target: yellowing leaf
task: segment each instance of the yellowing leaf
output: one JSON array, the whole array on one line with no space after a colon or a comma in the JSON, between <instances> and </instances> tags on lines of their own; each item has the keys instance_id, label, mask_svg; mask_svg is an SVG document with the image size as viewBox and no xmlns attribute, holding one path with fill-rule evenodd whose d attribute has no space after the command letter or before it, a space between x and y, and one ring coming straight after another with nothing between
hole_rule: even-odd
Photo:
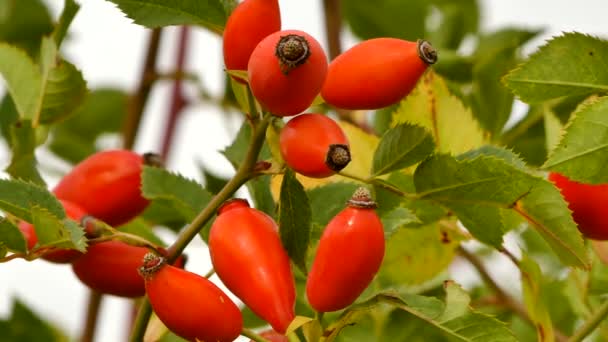
<instances>
[{"instance_id":1,"label":"yellowing leaf","mask_svg":"<svg viewBox=\"0 0 608 342\"><path fill-rule=\"evenodd\" d=\"M479 147L487 142L487 138L470 111L459 99L450 93L444 80L429 70L422 78L415 89L400 103L399 107L393 114L392 126L407 122L420 125L428 129L432 134L439 152L457 154Z\"/></svg>"},{"instance_id":2,"label":"yellowing leaf","mask_svg":"<svg viewBox=\"0 0 608 342\"><path fill-rule=\"evenodd\" d=\"M343 171L347 174L362 178L369 178L374 152L379 142L379 137L364 131L358 127L349 123L342 121L337 122L343 130L348 139L351 155L351 161ZM304 189L309 189L321 186L329 183L342 182L354 182L352 179L337 175L325 178L310 178L296 173L296 178L304 187ZM276 201L279 198L280 188L283 176L278 174L271 179L271 189L273 197Z\"/></svg>"}]
</instances>

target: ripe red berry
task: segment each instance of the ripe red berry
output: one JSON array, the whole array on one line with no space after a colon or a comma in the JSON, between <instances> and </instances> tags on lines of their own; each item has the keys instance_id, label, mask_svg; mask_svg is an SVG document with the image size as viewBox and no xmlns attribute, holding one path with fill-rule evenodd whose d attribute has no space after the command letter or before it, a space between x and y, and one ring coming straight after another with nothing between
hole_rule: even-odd
<instances>
[{"instance_id":1,"label":"ripe red berry","mask_svg":"<svg viewBox=\"0 0 608 342\"><path fill-rule=\"evenodd\" d=\"M133 152L126 150L111 150L96 153L79 163L67 174L63 178L53 191L58 198L70 201L79 205L89 214L113 226L118 226L127 222L140 214L150 202L143 197L140 190L142 168L144 164L155 164L157 156L153 154L145 154L143 157Z\"/></svg>"},{"instance_id":2,"label":"ripe red berry","mask_svg":"<svg viewBox=\"0 0 608 342\"><path fill-rule=\"evenodd\" d=\"M437 53L428 42L421 40L413 42L392 38L377 38L362 42L341 54L330 63L326 79L321 92L323 98L327 103L339 108L348 109L377 109L394 104L411 92L417 82L429 65L435 63L437 59Z\"/></svg>"},{"instance_id":3,"label":"ripe red berry","mask_svg":"<svg viewBox=\"0 0 608 342\"><path fill-rule=\"evenodd\" d=\"M248 75L251 91L263 108L278 116L291 116L302 112L310 106L319 93L325 79L327 71L327 59L322 47L313 37L304 32L296 30L284 30L272 34L263 39L257 46L251 55L248 66Z\"/></svg>"},{"instance_id":4,"label":"ripe red berry","mask_svg":"<svg viewBox=\"0 0 608 342\"><path fill-rule=\"evenodd\" d=\"M290 168L301 174L309 177L320 178L327 177L344 168L350 161L350 154L347 137L337 123L327 116L320 114L307 113L298 116L290 120L282 129L280 135L280 149L282 157Z\"/></svg>"},{"instance_id":5,"label":"ripe red berry","mask_svg":"<svg viewBox=\"0 0 608 342\"><path fill-rule=\"evenodd\" d=\"M209 239L209 248L212 262L217 274L227 288L245 303L254 312L269 323L277 332L284 333L295 316L295 284L291 269L289 258L281 243L278 233L278 227L272 218L260 211L250 207L246 200L240 199L235 199L225 203L218 211L218 215L211 228Z\"/></svg>"},{"instance_id":6,"label":"ripe red berry","mask_svg":"<svg viewBox=\"0 0 608 342\"><path fill-rule=\"evenodd\" d=\"M596 185L581 183L571 180L563 175L556 173L549 173L549 179L557 186L572 212L572 216L582 234L589 239L600 240L608 240L608 221L606 218L606 203L608 203L608 184L602 184Z\"/></svg>"},{"instance_id":7,"label":"ripe red berry","mask_svg":"<svg viewBox=\"0 0 608 342\"><path fill-rule=\"evenodd\" d=\"M385 247L384 233L382 224L374 209L376 204L371 201L368 189L360 188L355 193L349 202L348 206L333 218L326 227L319 242L317 251L306 283L306 292L309 303L316 311L325 312L340 310L352 304L371 282L379 269L383 259Z\"/></svg>"},{"instance_id":8,"label":"ripe red berry","mask_svg":"<svg viewBox=\"0 0 608 342\"><path fill-rule=\"evenodd\" d=\"M265 338L267 341L272 342L287 342L290 340L284 335L280 334L273 330L267 330L259 334L260 336ZM250 340L250 342L255 342L252 340Z\"/></svg>"},{"instance_id":9,"label":"ripe red berry","mask_svg":"<svg viewBox=\"0 0 608 342\"><path fill-rule=\"evenodd\" d=\"M239 309L231 299L220 289L214 284L205 278L193 273L165 264L158 257L147 257L145 265L141 272L145 279L145 288L147 296L154 311L159 318L173 333L190 341L205 341L228 342L235 340L241 332L243 323L242 315Z\"/></svg>"},{"instance_id":10,"label":"ripe red berry","mask_svg":"<svg viewBox=\"0 0 608 342\"><path fill-rule=\"evenodd\" d=\"M117 241L109 241L91 245L83 256L75 260L72 264L73 271L82 282L89 287L99 292L124 297L138 297L144 295L145 291L143 278L138 274L138 268L142 265L144 256L148 253L148 249L144 247L138 247Z\"/></svg>"},{"instance_id":11,"label":"ripe red berry","mask_svg":"<svg viewBox=\"0 0 608 342\"><path fill-rule=\"evenodd\" d=\"M236 7L228 19L223 34L223 51L225 67L229 70L246 70L251 53L260 41L272 33L279 31L281 27L281 20L278 0L245 0Z\"/></svg>"},{"instance_id":12,"label":"ripe red berry","mask_svg":"<svg viewBox=\"0 0 608 342\"><path fill-rule=\"evenodd\" d=\"M41 257L48 261L56 263L68 263L83 254L77 250L69 249L54 249L46 253ZM34 226L32 224L22 221L18 226L26 239L28 251L30 250L37 244L38 240ZM63 200L59 200L63 206L68 217L76 221L80 221L80 219L86 215L85 211L77 205L71 202Z\"/></svg>"}]
</instances>

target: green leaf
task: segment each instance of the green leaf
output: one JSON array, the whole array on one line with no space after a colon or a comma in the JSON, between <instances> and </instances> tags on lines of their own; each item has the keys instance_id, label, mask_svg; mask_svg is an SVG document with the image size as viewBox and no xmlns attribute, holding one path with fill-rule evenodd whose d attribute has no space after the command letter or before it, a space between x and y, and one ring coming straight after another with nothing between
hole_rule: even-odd
<instances>
[{"instance_id":1,"label":"green leaf","mask_svg":"<svg viewBox=\"0 0 608 342\"><path fill-rule=\"evenodd\" d=\"M50 144L50 148L55 154L68 161L76 163L97 151L95 143L100 135L106 133L118 133L122 128L122 124L127 112L128 95L123 90L112 88L99 88L90 92L86 97L82 105L67 119L53 126Z\"/></svg>"},{"instance_id":2,"label":"green leaf","mask_svg":"<svg viewBox=\"0 0 608 342\"><path fill-rule=\"evenodd\" d=\"M396 126L388 130L382 137L374 154L372 170L372 175L375 176L381 175L413 165L420 161L433 152L434 146L433 139L428 133L425 128L415 125L404 123Z\"/></svg>"},{"instance_id":3,"label":"green leaf","mask_svg":"<svg viewBox=\"0 0 608 342\"><path fill-rule=\"evenodd\" d=\"M39 117L39 123L46 124L50 124L64 119L73 113L76 108L83 102L87 92L86 84L80 71L72 64L64 60L58 60L58 62L49 70L44 87L44 96Z\"/></svg>"},{"instance_id":4,"label":"green leaf","mask_svg":"<svg viewBox=\"0 0 608 342\"><path fill-rule=\"evenodd\" d=\"M580 182L597 184L608 183L608 178L604 168L608 160L608 97L603 97L597 100L582 106L574 113L565 129L565 133L558 145L551 153L543 168L563 174L572 179Z\"/></svg>"},{"instance_id":5,"label":"green leaf","mask_svg":"<svg viewBox=\"0 0 608 342\"><path fill-rule=\"evenodd\" d=\"M547 108L544 106L531 106L524 118L513 127L504 133L501 138L501 142L518 154L530 165L539 166L545 162L547 154L547 144L544 120Z\"/></svg>"},{"instance_id":6,"label":"green leaf","mask_svg":"<svg viewBox=\"0 0 608 342\"><path fill-rule=\"evenodd\" d=\"M138 217L117 228L124 233L128 233L139 236L159 246L166 246L166 243L155 234L152 228L144 219Z\"/></svg>"},{"instance_id":7,"label":"green leaf","mask_svg":"<svg viewBox=\"0 0 608 342\"><path fill-rule=\"evenodd\" d=\"M381 216L381 219L385 233L385 237L389 237L393 235L397 230L403 226L412 224L413 223L418 224L422 223L410 209L401 207L397 207Z\"/></svg>"},{"instance_id":8,"label":"green leaf","mask_svg":"<svg viewBox=\"0 0 608 342\"><path fill-rule=\"evenodd\" d=\"M376 279L382 288L395 286L395 284L404 285L414 285L421 284L434 278L447 268L455 257L455 250L459 243L461 238L452 231L447 230L437 223L433 223L413 229L403 228L397 230L387 239L384 259Z\"/></svg>"},{"instance_id":9,"label":"green leaf","mask_svg":"<svg viewBox=\"0 0 608 342\"><path fill-rule=\"evenodd\" d=\"M508 74L504 79L506 85L523 101L529 103L535 103L564 96L570 96L597 93L605 93L608 89L608 70L604 67L608 62L608 43L604 40L576 32L564 34L551 40L530 57L528 61Z\"/></svg>"},{"instance_id":10,"label":"green leaf","mask_svg":"<svg viewBox=\"0 0 608 342\"><path fill-rule=\"evenodd\" d=\"M67 32L69 27L80 8L80 5L73 0L64 0L64 8L61 15L58 23L53 33L53 37L55 41L56 46L60 47L63 40Z\"/></svg>"},{"instance_id":11,"label":"green leaf","mask_svg":"<svg viewBox=\"0 0 608 342\"><path fill-rule=\"evenodd\" d=\"M458 154L482 145L486 142L486 137L469 109L465 107L459 99L450 93L445 81L431 71L425 73L415 89L400 103L398 110L394 112L392 126L407 122L419 125L427 129L432 135L439 152Z\"/></svg>"},{"instance_id":12,"label":"green leaf","mask_svg":"<svg viewBox=\"0 0 608 342\"><path fill-rule=\"evenodd\" d=\"M375 1L374 6L370 6L370 2L363 0L346 0L341 2L342 9L346 20L354 34L363 39L368 39L380 37L394 37L414 41L419 38L424 36L425 20L430 10L428 4L418 1L384 0Z\"/></svg>"},{"instance_id":13,"label":"green leaf","mask_svg":"<svg viewBox=\"0 0 608 342\"><path fill-rule=\"evenodd\" d=\"M34 184L19 180L12 180L0 179L0 209L7 213L15 216L18 218L31 223L32 219L31 209L35 206L46 210L51 214L60 219L66 218L64 208L54 195L44 188Z\"/></svg>"},{"instance_id":14,"label":"green leaf","mask_svg":"<svg viewBox=\"0 0 608 342\"><path fill-rule=\"evenodd\" d=\"M199 212L211 200L212 195L208 192L199 184L193 180L187 179L182 176L160 168L144 166L142 177L142 193L144 197L150 200L164 200L188 222L194 219Z\"/></svg>"},{"instance_id":15,"label":"green leaf","mask_svg":"<svg viewBox=\"0 0 608 342\"><path fill-rule=\"evenodd\" d=\"M545 180L539 180L527 195L518 202L515 208L541 235L550 246L563 263L570 266L575 266L585 268L589 267L589 259L580 233L572 218L571 213L567 206L558 189L551 183Z\"/></svg>"},{"instance_id":16,"label":"green leaf","mask_svg":"<svg viewBox=\"0 0 608 342\"><path fill-rule=\"evenodd\" d=\"M0 43L0 73L4 78L9 92L14 102L18 112L22 118L33 118L37 110L39 100L42 93L41 85L42 81L39 69L28 55L24 51L5 43Z\"/></svg>"},{"instance_id":17,"label":"green leaf","mask_svg":"<svg viewBox=\"0 0 608 342\"><path fill-rule=\"evenodd\" d=\"M554 341L555 338L551 318L543 300L542 284L544 277L540 268L536 262L524 254L520 260L519 265L521 273L521 278L524 302L531 319L537 327L537 340L542 342L547 341Z\"/></svg>"},{"instance_id":18,"label":"green leaf","mask_svg":"<svg viewBox=\"0 0 608 342\"><path fill-rule=\"evenodd\" d=\"M24 253L27 252L27 243L24 236L17 226L16 226L6 219L4 218L0 218L0 246L3 246L7 248L11 251Z\"/></svg>"},{"instance_id":19,"label":"green leaf","mask_svg":"<svg viewBox=\"0 0 608 342\"><path fill-rule=\"evenodd\" d=\"M171 1L159 0L108 0L116 5L130 18L137 24L152 28L175 25L196 25L204 27L214 32L221 34L227 19L227 15L222 1L216 0L175 0Z\"/></svg>"},{"instance_id":20,"label":"green leaf","mask_svg":"<svg viewBox=\"0 0 608 342\"><path fill-rule=\"evenodd\" d=\"M15 179L19 179L37 184L43 186L46 184L37 169L37 162L35 154L35 150L37 145L36 136L36 131L33 129L29 120L25 120L11 124L9 128L10 136L10 143L12 151L11 162L6 171Z\"/></svg>"},{"instance_id":21,"label":"green leaf","mask_svg":"<svg viewBox=\"0 0 608 342\"><path fill-rule=\"evenodd\" d=\"M254 207L264 212L270 216L274 217L276 213L275 203L271 191L271 175L264 175L251 180L246 183L247 187L252 198Z\"/></svg>"},{"instance_id":22,"label":"green leaf","mask_svg":"<svg viewBox=\"0 0 608 342\"><path fill-rule=\"evenodd\" d=\"M281 185L279 211L279 231L282 243L288 254L294 263L306 274L306 256L310 240L311 226L311 209L307 195L303 187L296 178L293 171L286 170Z\"/></svg>"},{"instance_id":23,"label":"green leaf","mask_svg":"<svg viewBox=\"0 0 608 342\"><path fill-rule=\"evenodd\" d=\"M498 52L502 50L511 50L520 47L542 32L542 30L531 30L514 27L506 27L490 33L481 35L479 39L478 45L474 53L477 58L490 58Z\"/></svg>"},{"instance_id":24,"label":"green leaf","mask_svg":"<svg viewBox=\"0 0 608 342\"><path fill-rule=\"evenodd\" d=\"M454 211L473 235L478 239L495 247L501 247L503 231L499 209L504 209L508 208L529 191L538 180L507 164L504 160L488 156L481 156L474 159L459 161L452 157L441 155L430 158L420 164L416 170L414 177L417 192L421 198L437 201Z\"/></svg>"},{"instance_id":25,"label":"green leaf","mask_svg":"<svg viewBox=\"0 0 608 342\"><path fill-rule=\"evenodd\" d=\"M34 206L31 210L32 220L38 241L39 246L52 246L56 247L76 249L85 253L87 244L84 235L84 230L78 226L75 222L69 219L61 219L44 209L39 207Z\"/></svg>"},{"instance_id":26,"label":"green leaf","mask_svg":"<svg viewBox=\"0 0 608 342\"><path fill-rule=\"evenodd\" d=\"M359 185L352 183L344 183L339 182L335 183L331 183L318 187L313 188L307 191L312 214L312 221L314 225L321 227L325 227L332 218L345 208L347 202Z\"/></svg>"},{"instance_id":27,"label":"green leaf","mask_svg":"<svg viewBox=\"0 0 608 342\"><path fill-rule=\"evenodd\" d=\"M0 332L1 330L0 340L4 341L19 342L38 341L61 342L65 342L69 340L64 334L48 323L44 321L35 313L19 300L14 300L12 307L12 312L10 316L7 320L0 320Z\"/></svg>"},{"instance_id":28,"label":"green leaf","mask_svg":"<svg viewBox=\"0 0 608 342\"><path fill-rule=\"evenodd\" d=\"M225 149L222 153L232 164L236 169L245 158L247 153L247 150L249 146L251 134L251 126L246 119L243 123L232 144ZM259 159L268 159L272 156L266 143L261 150Z\"/></svg>"},{"instance_id":29,"label":"green leaf","mask_svg":"<svg viewBox=\"0 0 608 342\"><path fill-rule=\"evenodd\" d=\"M38 0L15 0L11 1L0 1L0 40L16 46L24 50L34 59L38 54L41 38L45 35L50 34L53 30L53 23L48 10L43 2Z\"/></svg>"},{"instance_id":30,"label":"green leaf","mask_svg":"<svg viewBox=\"0 0 608 342\"><path fill-rule=\"evenodd\" d=\"M200 162L197 162L203 178L206 190L213 194L217 194L225 185L229 179L223 176L220 176L211 171L206 169L204 165Z\"/></svg>"},{"instance_id":31,"label":"green leaf","mask_svg":"<svg viewBox=\"0 0 608 342\"><path fill-rule=\"evenodd\" d=\"M362 303L354 305L345 311L338 320L329 327L330 334L327 338L328 342L334 341L342 329L359 321L361 317L371 310L377 311L381 308L380 304L386 304L404 311L426 323L427 327L443 335L451 341L470 341L496 342L517 341L512 333L505 324L492 317L470 309L467 304L470 300L467 294L456 284L450 281L445 283L446 293L445 303L433 297L426 297L408 294L399 295L393 294L380 294Z\"/></svg>"},{"instance_id":32,"label":"green leaf","mask_svg":"<svg viewBox=\"0 0 608 342\"><path fill-rule=\"evenodd\" d=\"M480 156L492 156L501 159L507 163L511 166L515 167L520 170L525 171L528 169L525 163L518 154L511 150L493 145L485 145L477 149L469 151L458 156L457 157L458 160L473 159Z\"/></svg>"}]
</instances>

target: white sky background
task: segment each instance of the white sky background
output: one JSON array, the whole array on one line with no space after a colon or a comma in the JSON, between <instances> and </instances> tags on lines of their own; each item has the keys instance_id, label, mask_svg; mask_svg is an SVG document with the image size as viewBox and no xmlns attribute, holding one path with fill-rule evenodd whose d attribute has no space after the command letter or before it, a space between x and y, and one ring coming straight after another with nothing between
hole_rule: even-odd
<instances>
[{"instance_id":1,"label":"white sky background","mask_svg":"<svg viewBox=\"0 0 608 342\"><path fill-rule=\"evenodd\" d=\"M131 23L113 4L102 0L77 0L82 6L71 27L69 40L64 44L63 51L67 58L82 70L90 88L105 86L115 86L130 90L134 88L139 75L147 34L143 28ZM84 316L87 292L72 273L70 267L52 264L44 261L26 262L17 260L0 265L0 317L5 317L9 312L12 298L17 296L44 317L58 324L73 337L78 336ZM545 33L525 47L528 53L545 40L564 31L576 31L608 37L608 21L604 20L608 3L604 0L481 0L484 9L482 26L484 30L492 30L508 26L521 26L529 28L546 28ZM202 104L186 109L182 115L168 167L188 177L201 180L196 161L200 161L216 172L228 175L232 172L230 166L217 151L229 144L240 124L238 114L233 115L227 127L223 122L224 113L217 112L212 106ZM203 80L204 86L214 94L220 95L223 88L221 44L220 38L203 30L192 30L192 50L187 58L188 70L194 70ZM159 150L162 136L162 127L169 103L169 84L165 82L156 86L151 94L147 112L135 150L142 152ZM280 0L283 28L304 30L317 37L326 47L320 0L299 1L293 0ZM103 309L96 341L120 341L125 339L128 301L114 297L107 297L103 304ZM189 258L188 269L204 275L211 265L205 248L198 239L187 250ZM169 28L164 30L160 58L160 68L164 71L171 70L175 52L177 29ZM498 256L496 260L496 275L515 286L511 265ZM476 278L469 268L463 268L454 276L458 282L469 283ZM68 165L42 152L40 158L51 163L62 172L68 171ZM64 1L46 0L56 19ZM11 158L6 149L0 147L0 168L5 168ZM55 176L44 177L52 188L57 181ZM353 38L347 32L345 46L352 46ZM118 147L115 141L106 141L106 147ZM526 108L520 104L514 111L521 113ZM173 236L166 234L170 242Z\"/></svg>"}]
</instances>

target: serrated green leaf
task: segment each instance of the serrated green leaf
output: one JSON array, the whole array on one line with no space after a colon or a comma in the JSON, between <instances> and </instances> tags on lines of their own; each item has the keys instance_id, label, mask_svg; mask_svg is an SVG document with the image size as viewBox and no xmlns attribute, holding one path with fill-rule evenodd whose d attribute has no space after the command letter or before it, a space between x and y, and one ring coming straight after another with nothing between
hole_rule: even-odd
<instances>
[{"instance_id":1,"label":"serrated green leaf","mask_svg":"<svg viewBox=\"0 0 608 342\"><path fill-rule=\"evenodd\" d=\"M50 68L46 77L44 87L44 96L41 107L38 122L42 124L50 124L64 119L73 113L76 108L83 102L87 92L86 84L80 71L72 64L64 60L59 60L54 66Z\"/></svg>"},{"instance_id":2,"label":"serrated green leaf","mask_svg":"<svg viewBox=\"0 0 608 342\"><path fill-rule=\"evenodd\" d=\"M194 219L198 213L211 200L212 195L204 189L201 185L194 181L187 179L182 176L160 168L144 166L142 177L142 193L144 197L150 200L162 200L166 201L188 222Z\"/></svg>"},{"instance_id":3,"label":"serrated green leaf","mask_svg":"<svg viewBox=\"0 0 608 342\"><path fill-rule=\"evenodd\" d=\"M177 232L185 225L190 222L185 219L183 214L174 208L175 206L171 200L163 199L152 200L151 202L141 215L142 219L148 224L152 226L163 226Z\"/></svg>"},{"instance_id":4,"label":"serrated green leaf","mask_svg":"<svg viewBox=\"0 0 608 342\"><path fill-rule=\"evenodd\" d=\"M456 82L469 83L472 81L473 73L474 59L470 56L465 56L461 55L455 51L441 49L441 55L436 64L433 65L433 69L439 76L443 77L447 80Z\"/></svg>"},{"instance_id":5,"label":"serrated green leaf","mask_svg":"<svg viewBox=\"0 0 608 342\"><path fill-rule=\"evenodd\" d=\"M388 130L382 137L374 154L372 170L371 171L373 176L378 176L413 165L420 161L433 152L434 146L433 139L428 133L425 128L415 125L404 123L396 126Z\"/></svg>"},{"instance_id":6,"label":"serrated green leaf","mask_svg":"<svg viewBox=\"0 0 608 342\"><path fill-rule=\"evenodd\" d=\"M28 52L33 59L38 55L40 43L42 36L49 34L53 31L53 23L49 12L44 3L38 0L15 0L11 1L0 1L0 40L16 46Z\"/></svg>"},{"instance_id":7,"label":"serrated green leaf","mask_svg":"<svg viewBox=\"0 0 608 342\"><path fill-rule=\"evenodd\" d=\"M222 153L232 164L236 169L245 158L250 141L251 133L251 125L245 120L241 126L232 144L225 149ZM269 159L271 156L269 149L265 143L261 151L259 159Z\"/></svg>"},{"instance_id":8,"label":"serrated green leaf","mask_svg":"<svg viewBox=\"0 0 608 342\"><path fill-rule=\"evenodd\" d=\"M387 212L381 216L381 219L385 233L385 238L391 236L401 227L412 224L420 224L422 223L410 209L401 207L397 207L392 210Z\"/></svg>"},{"instance_id":9,"label":"serrated green leaf","mask_svg":"<svg viewBox=\"0 0 608 342\"><path fill-rule=\"evenodd\" d=\"M597 93L605 93L608 89L608 70L604 67L608 62L608 43L604 40L576 32L564 34L551 40L530 57L528 61L508 74L504 79L506 85L523 101L529 103L535 103L564 96L568 96Z\"/></svg>"},{"instance_id":10,"label":"serrated green leaf","mask_svg":"<svg viewBox=\"0 0 608 342\"><path fill-rule=\"evenodd\" d=\"M481 156L474 159L459 161L455 158L443 155L439 155L430 158L420 164L413 177L417 192L421 198L433 200L441 203L455 212L472 234L478 239L495 247L499 247L502 243L503 228L499 208L508 208L529 191L538 180L509 165L501 159L495 157Z\"/></svg>"},{"instance_id":11,"label":"serrated green leaf","mask_svg":"<svg viewBox=\"0 0 608 342\"><path fill-rule=\"evenodd\" d=\"M118 133L122 128L122 124L127 112L128 95L123 90L112 88L99 88L90 92L86 97L82 105L75 111L73 115L53 126L49 147L55 154L72 163L77 163L97 151L95 143L98 137L104 133Z\"/></svg>"},{"instance_id":12,"label":"serrated green leaf","mask_svg":"<svg viewBox=\"0 0 608 342\"><path fill-rule=\"evenodd\" d=\"M487 139L474 118L470 110L466 108L458 98L449 93L445 80L430 71L425 74L416 87L400 104L398 110L394 112L392 126L407 122L419 125L427 129L432 135L439 152L458 154L483 145Z\"/></svg>"},{"instance_id":13,"label":"serrated green leaf","mask_svg":"<svg viewBox=\"0 0 608 342\"><path fill-rule=\"evenodd\" d=\"M303 187L295 177L294 171L286 170L281 185L278 221L279 225L279 231L282 243L288 254L294 263L306 274L306 256L310 240L311 228L311 209L307 195Z\"/></svg>"},{"instance_id":14,"label":"serrated green leaf","mask_svg":"<svg viewBox=\"0 0 608 342\"><path fill-rule=\"evenodd\" d=\"M16 109L13 101L9 94L5 94L2 99L0 103L0 127L2 135L9 147L11 147L12 141L11 132L11 128L19 119L19 114Z\"/></svg>"},{"instance_id":15,"label":"serrated green leaf","mask_svg":"<svg viewBox=\"0 0 608 342\"><path fill-rule=\"evenodd\" d=\"M270 187L271 179L271 175L262 175L264 176L259 176L247 182L246 185L252 198L254 207L264 212L270 216L274 217L276 213L276 208L274 199L273 199Z\"/></svg>"},{"instance_id":16,"label":"serrated green leaf","mask_svg":"<svg viewBox=\"0 0 608 342\"><path fill-rule=\"evenodd\" d=\"M481 35L476 49L474 53L477 58L491 58L498 51L507 49L508 50L517 48L528 42L542 32L540 29L534 30L523 29L515 27L506 27L490 33Z\"/></svg>"},{"instance_id":17,"label":"serrated green leaf","mask_svg":"<svg viewBox=\"0 0 608 342\"><path fill-rule=\"evenodd\" d=\"M399 229L387 239L384 259L376 280L381 288L390 287L396 284L403 285L417 285L432 279L446 269L455 257L455 249L459 244L461 238L454 233L443 228L438 223L434 223L413 229L403 228Z\"/></svg>"},{"instance_id":18,"label":"serrated green leaf","mask_svg":"<svg viewBox=\"0 0 608 342\"><path fill-rule=\"evenodd\" d=\"M545 131L545 124L544 119L547 108L544 106L531 106L524 118L513 127L504 133L501 139L502 144L512 149L524 159L526 163L536 166L540 166L546 161L547 151L547 143Z\"/></svg>"},{"instance_id":19,"label":"serrated green leaf","mask_svg":"<svg viewBox=\"0 0 608 342\"><path fill-rule=\"evenodd\" d=\"M563 174L570 178L579 182L597 184L608 183L608 178L604 168L608 160L608 97L603 97L594 102L584 105L574 113L565 129L565 133L557 146L551 153L543 168Z\"/></svg>"},{"instance_id":20,"label":"serrated green leaf","mask_svg":"<svg viewBox=\"0 0 608 342\"><path fill-rule=\"evenodd\" d=\"M541 235L550 246L563 263L567 265L585 268L589 267L589 259L580 233L572 218L571 213L567 206L558 189L551 183L545 180L539 180L526 196L519 200L515 208Z\"/></svg>"},{"instance_id":21,"label":"serrated green leaf","mask_svg":"<svg viewBox=\"0 0 608 342\"><path fill-rule=\"evenodd\" d=\"M108 0L116 5L130 18L137 24L152 28L175 25L196 25L204 27L216 33L222 33L227 17L222 1L216 0L175 0L171 1L159 0Z\"/></svg>"},{"instance_id":22,"label":"serrated green leaf","mask_svg":"<svg viewBox=\"0 0 608 342\"><path fill-rule=\"evenodd\" d=\"M307 194L310 203L313 223L322 227L326 226L329 221L342 210L345 208L347 202L359 185L351 183L329 183L325 185L308 190Z\"/></svg>"},{"instance_id":23,"label":"serrated green leaf","mask_svg":"<svg viewBox=\"0 0 608 342\"><path fill-rule=\"evenodd\" d=\"M79 10L81 6L73 0L64 0L64 7L58 23L53 32L53 37L57 46L60 47L63 40L65 36L72 21Z\"/></svg>"},{"instance_id":24,"label":"serrated green leaf","mask_svg":"<svg viewBox=\"0 0 608 342\"><path fill-rule=\"evenodd\" d=\"M5 43L0 43L0 74L2 74L9 92L14 102L18 112L22 118L32 118L37 110L39 100L42 93L41 85L42 81L39 69L29 56L22 50Z\"/></svg>"},{"instance_id":25,"label":"serrated green leaf","mask_svg":"<svg viewBox=\"0 0 608 342\"><path fill-rule=\"evenodd\" d=\"M501 159L507 163L511 166L515 167L520 170L524 171L528 168L525 163L518 154L511 150L493 145L485 145L477 149L469 151L458 156L457 157L458 160L463 160L467 159L471 160L477 157L482 156L492 156Z\"/></svg>"},{"instance_id":26,"label":"serrated green leaf","mask_svg":"<svg viewBox=\"0 0 608 342\"><path fill-rule=\"evenodd\" d=\"M525 304L531 319L537 327L537 341L543 342L546 341L554 341L555 338L551 318L545 304L542 299L543 295L542 291L543 275L541 269L535 261L524 254L520 260L519 265L521 273L522 290Z\"/></svg>"},{"instance_id":27,"label":"serrated green leaf","mask_svg":"<svg viewBox=\"0 0 608 342\"><path fill-rule=\"evenodd\" d=\"M69 219L61 219L51 213L48 210L35 206L31 208L32 220L38 241L39 246L50 246L64 248L76 249L82 252L86 250L87 243L84 234L84 230L78 226L75 222Z\"/></svg>"},{"instance_id":28,"label":"serrated green leaf","mask_svg":"<svg viewBox=\"0 0 608 342\"><path fill-rule=\"evenodd\" d=\"M37 162L35 154L35 150L37 145L36 133L29 120L23 120L10 125L9 129L10 139L10 143L12 151L11 161L6 170L14 179L19 179L37 184L42 186L46 185L37 168Z\"/></svg>"},{"instance_id":29,"label":"serrated green leaf","mask_svg":"<svg viewBox=\"0 0 608 342\"><path fill-rule=\"evenodd\" d=\"M19 252L23 253L27 252L27 246L24 235L21 232L18 227L13 224L5 218L0 218L0 246L3 246L14 252Z\"/></svg>"},{"instance_id":30,"label":"serrated green leaf","mask_svg":"<svg viewBox=\"0 0 608 342\"><path fill-rule=\"evenodd\" d=\"M197 162L198 165L204 180L205 188L208 191L213 194L217 194L225 185L229 180L224 176L220 176L211 171L206 169L204 165L200 162Z\"/></svg>"},{"instance_id":31,"label":"serrated green leaf","mask_svg":"<svg viewBox=\"0 0 608 342\"><path fill-rule=\"evenodd\" d=\"M0 179L0 209L6 213L28 222L32 223L32 216L30 211L34 206L45 209L50 213L60 219L64 219L66 215L63 207L56 197L46 189L35 184L19 180L12 180Z\"/></svg>"}]
</instances>

